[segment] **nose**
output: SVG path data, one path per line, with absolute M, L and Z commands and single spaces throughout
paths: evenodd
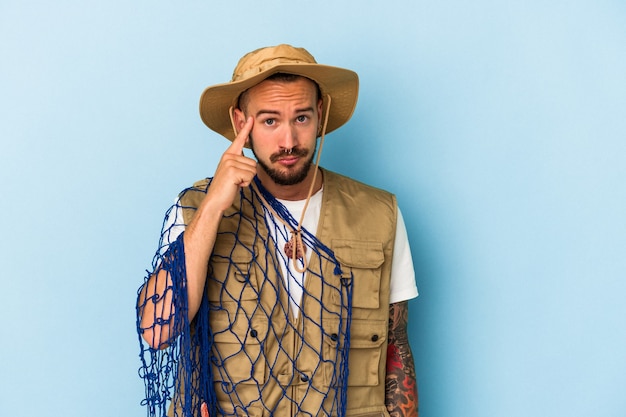
M 286 126 L 280 141 L 279 146 L 284 149 L 291 149 L 297 146 L 298 142 L 297 135 L 297 131 L 295 127 L 291 126 Z

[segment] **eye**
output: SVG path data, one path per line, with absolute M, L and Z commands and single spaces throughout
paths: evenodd
M 263 123 L 268 126 L 270 126 L 274 125 L 275 121 L 274 119 L 268 119 L 263 122 Z
M 307 121 L 308 120 L 308 116 L 302 115 L 298 116 L 297 115 L 296 121 L 300 123 L 303 123 Z

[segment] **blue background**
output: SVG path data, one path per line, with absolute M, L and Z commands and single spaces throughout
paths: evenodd
M 419 380 L 422 417 L 624 416 L 626 412 L 626 255 L 626 4 L 621 0 L 539 1 L 442 0 L 277 2 L 273 1 L 22 1 L 0 0 L 0 196 L 2 204 L 1 275 L 0 413 L 4 416 L 142 416 L 143 383 L 137 376 L 139 352 L 134 320 L 135 294 L 156 249 L 163 214 L 179 190 L 212 173 L 227 142 L 201 124 L 197 109 L 200 92 L 208 85 L 227 81 L 239 56 L 257 47 L 285 42 L 308 48 L 320 62 L 355 69 L 361 77 L 360 103 L 349 125 L 328 136 L 322 160 L 324 166 L 396 193 L 406 219 L 421 296 L 410 304 L 410 329 Z

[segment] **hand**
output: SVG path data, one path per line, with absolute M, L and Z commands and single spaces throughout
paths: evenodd
M 210 417 L 208 410 L 208 407 L 206 403 L 204 401 L 201 406 L 201 417 Z
M 243 148 L 247 141 L 254 122 L 253 118 L 249 117 L 246 121 L 243 127 L 229 147 L 222 156 L 217 168 L 206 198 L 215 203 L 218 210 L 223 211 L 230 207 L 235 198 L 237 192 L 240 188 L 247 187 L 251 182 L 256 172 L 256 161 L 243 155 Z

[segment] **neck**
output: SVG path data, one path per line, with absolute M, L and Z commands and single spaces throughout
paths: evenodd
M 315 169 L 320 169 L 313 166 L 312 165 L 305 179 L 300 183 L 292 185 L 280 185 L 274 182 L 262 169 L 258 169 L 257 174 L 264 187 L 277 199 L 294 201 L 307 199 L 310 187 L 313 180 Z M 319 170 L 317 175 L 315 177 L 315 184 L 312 190 L 312 195 L 322 188 L 323 180 L 322 170 Z

